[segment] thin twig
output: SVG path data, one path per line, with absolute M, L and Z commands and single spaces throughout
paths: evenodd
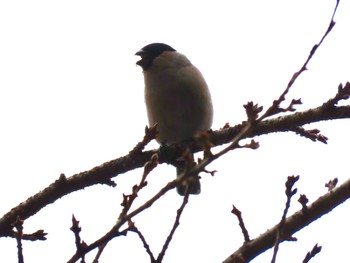
M 144 170 L 140 181 L 139 184 L 133 186 L 132 189 L 132 193 L 128 195 L 123 195 L 123 200 L 122 204 L 121 204 L 123 208 L 118 218 L 122 218 L 127 214 L 136 198 L 137 198 L 140 191 L 140 190 L 144 188 L 147 184 L 146 178 L 150 173 L 158 164 L 158 156 L 159 155 L 155 154 L 151 157 L 151 160 L 145 163 L 144 168 Z
M 145 134 L 143 140 L 136 145 L 129 153 L 130 155 L 134 155 L 143 151 L 146 145 L 151 141 L 156 138 L 156 137 L 158 133 L 157 128 L 157 124 L 155 124 L 155 125 L 149 128 L 147 125 L 145 128 Z
M 274 101 L 272 105 L 265 113 L 261 118 L 262 119 L 284 111 L 283 109 L 280 109 L 279 104 L 280 106 L 281 102 L 285 100 L 285 97 L 294 83 L 301 74 L 306 70 L 307 70 L 307 66 L 310 61 L 324 40 L 331 31 L 335 24 L 334 19 L 339 3 L 339 0 L 337 0 L 333 13 L 331 20 L 327 29 L 318 44 L 315 44 L 311 50 L 306 60 L 300 69 L 296 72 L 293 75 L 289 81 L 287 87 L 277 100 Z M 290 108 L 290 110 L 293 110 L 293 104 L 299 104 L 302 102 L 299 100 L 293 100 L 288 108 Z
M 103 252 L 107 244 L 105 243 L 103 244 L 101 244 L 98 248 L 98 250 L 92 263 L 99 263 L 99 259 Z
M 183 201 L 180 207 L 177 211 L 177 215 L 175 219 L 175 221 L 169 235 L 168 236 L 163 246 L 161 251 L 158 256 L 156 262 L 158 263 L 162 262 L 163 259 L 166 251 L 169 246 L 169 245 L 176 230 L 180 223 L 180 218 L 189 199 L 189 189 L 188 187 L 184 196 Z
M 244 238 L 245 243 L 246 242 L 250 241 L 250 239 L 248 231 L 246 228 L 243 220 L 241 211 L 236 208 L 237 207 L 233 205 L 233 208 L 231 212 L 232 213 L 238 218 L 240 228 L 241 228 Z
M 13 225 L 16 229 L 17 230 L 16 235 L 15 233 L 17 243 L 17 247 L 18 263 L 24 263 L 23 250 L 22 242 L 23 230 L 23 225 L 24 221 L 19 217 L 17 217 L 17 219 L 14 223 Z
M 303 263 L 306 263 L 310 261 L 310 259 L 320 252 L 322 248 L 320 245 L 319 247 L 317 243 L 310 252 L 308 252 L 303 261 Z
M 285 194 L 286 192 L 287 199 L 281 220 L 278 226 L 278 230 L 277 232 L 276 239 L 274 247 L 273 256 L 271 262 L 271 263 L 275 263 L 276 261 L 277 254 L 279 247 L 279 245 L 281 241 L 287 239 L 284 235 L 284 228 L 287 215 L 289 209 L 292 196 L 296 194 L 297 190 L 298 189 L 293 189 L 294 184 L 298 181 L 299 177 L 300 176 L 289 176 L 285 185 L 286 185 L 286 189 Z
M 74 233 L 75 239 L 76 250 L 80 250 L 82 246 L 81 237 L 80 238 L 81 227 L 79 225 L 79 221 L 74 217 L 76 216 L 72 215 L 72 227 L 69 229 Z
M 129 221 L 129 227 L 130 231 L 134 232 L 138 235 L 140 239 L 143 244 L 144 248 L 145 248 L 147 253 L 150 257 L 151 263 L 156 262 L 156 261 L 148 243 L 146 240 L 146 239 L 139 229 L 136 227 L 135 223 L 130 220 Z

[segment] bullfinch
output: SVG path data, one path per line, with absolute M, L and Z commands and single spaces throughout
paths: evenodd
M 190 61 L 186 56 L 178 52 L 169 45 L 161 43 L 152 43 L 144 47 L 134 55 L 142 57 L 137 63 L 143 70 L 145 89 L 144 93 L 149 125 L 152 126 L 156 124 L 159 133 L 157 139 L 158 143 L 163 144 L 171 144 L 180 142 L 189 139 L 201 131 L 207 131 L 211 127 L 213 116 L 213 109 L 211 97 L 208 87 L 201 73 Z M 177 190 L 180 195 L 184 195 L 187 191 L 191 194 L 200 194 L 200 185 L 199 178 L 196 176 L 194 180 L 187 180 L 191 183 L 177 185 Z M 180 161 L 177 167 L 177 174 L 180 175 L 184 170 L 185 161 Z

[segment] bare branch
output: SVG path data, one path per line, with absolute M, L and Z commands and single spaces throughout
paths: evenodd
M 130 221 L 133 217 L 148 208 L 167 192 L 175 187 L 177 183 L 177 179 L 171 181 L 156 194 L 142 205 L 126 215 L 119 217 L 117 223 L 112 227 L 110 231 L 96 241 L 85 247 L 81 251 L 77 251 L 71 258 L 68 263 L 76 262 L 81 256 L 86 254 L 91 251 L 101 246 L 105 246 L 110 240 L 118 236 L 125 235 L 131 228 L 127 228 L 121 232 L 120 229 L 125 223 Z
M 24 263 L 23 250 L 22 243 L 23 229 L 23 225 L 24 221 L 19 217 L 18 216 L 16 220 L 13 224 L 13 227 L 15 227 L 17 231 L 15 234 L 16 239 L 17 243 L 17 247 L 18 263 Z
M 79 225 L 79 221 L 74 217 L 76 216 L 72 215 L 72 227 L 70 229 L 74 234 L 75 238 L 75 242 L 77 251 L 79 251 L 84 247 L 86 247 L 86 243 L 83 241 L 81 241 L 80 233 L 81 231 L 81 227 Z
M 330 99 L 325 103 L 324 102 L 323 107 L 330 109 L 334 108 L 340 100 L 345 100 L 349 99 L 350 95 L 350 84 L 348 81 L 343 88 L 343 84 L 339 84 L 337 93 L 334 97 Z
M 321 134 L 320 135 L 320 130 L 316 129 L 307 130 L 301 127 L 295 127 L 294 132 L 295 130 L 295 133 L 301 136 L 309 139 L 313 141 L 319 141 L 325 144 L 327 144 L 327 142 L 328 138 L 325 136 Z M 291 129 L 292 131 L 294 130 L 292 129 Z
M 239 222 L 239 225 L 242 231 L 244 237 L 244 241 L 246 242 L 250 241 L 249 233 L 248 232 L 245 226 L 241 213 L 241 211 L 236 208 L 237 207 L 233 205 L 233 209 L 231 210 L 231 213 L 235 214 Z
M 284 100 L 284 97 L 288 92 L 290 88 L 294 83 L 299 76 L 303 73 L 303 71 L 307 70 L 307 66 L 310 61 L 317 50 L 323 42 L 324 40 L 331 31 L 335 24 L 334 19 L 339 3 L 339 0 L 337 0 L 336 5 L 334 9 L 332 17 L 328 27 L 326 31 L 322 37 L 318 44 L 314 45 L 310 52 L 309 56 L 308 57 L 302 66 L 299 70 L 300 71 L 295 72 L 289 82 L 286 89 L 280 98 L 281 101 Z
M 329 212 L 346 200 L 350 198 L 350 179 L 319 198 L 305 209 L 302 209 L 285 219 L 284 232 L 281 241 L 289 240 L 288 238 L 300 230 Z M 232 263 L 243 262 L 237 260 L 243 258 L 247 262 L 251 260 L 268 249 L 273 247 L 276 239 L 276 236 L 279 230 L 279 224 L 272 227 L 257 238 L 247 242 L 225 260 L 224 263 Z
M 294 184 L 299 180 L 299 176 L 289 176 L 285 185 L 286 189 L 285 194 L 286 192 L 287 199 L 284 211 L 280 222 L 278 226 L 278 229 L 274 246 L 274 250 L 273 255 L 271 262 L 274 263 L 276 262 L 277 253 L 279 248 L 279 245 L 282 240 L 283 235 L 285 238 L 284 229 L 284 228 L 288 211 L 290 206 L 292 196 L 296 194 L 297 190 L 297 188 L 293 189 Z M 290 239 L 290 238 L 291 237 L 287 238 Z
M 155 153 L 159 153 L 159 163 L 173 163 L 180 154 L 185 145 L 180 144 L 172 146 L 163 147 L 159 150 L 146 151 L 132 156 L 127 155 L 105 163 L 90 170 L 72 176 L 67 178 L 63 175 L 57 180 L 49 186 L 12 209 L 0 219 L 0 236 L 12 236 L 11 223 L 15 221 L 17 215 L 24 219 L 26 219 L 35 214 L 47 205 L 72 192 L 77 191 L 96 184 L 106 184 L 106 182 L 111 182 L 111 178 L 129 171 L 143 166 L 151 157 Z M 296 127 L 320 121 L 350 118 L 350 106 L 337 106 L 330 109 L 327 103 L 319 107 L 301 112 L 298 112 L 288 115 L 266 120 L 258 123 L 250 133 L 242 136 L 242 139 L 277 132 L 287 132 L 292 130 Z M 224 144 L 230 142 L 238 134 L 242 131 L 243 125 L 236 125 L 236 126 L 223 129 L 210 133 L 211 142 L 215 146 Z M 203 150 L 194 140 L 186 144 L 194 152 Z
M 131 155 L 133 155 L 142 152 L 147 144 L 154 139 L 155 139 L 158 134 L 157 128 L 157 124 L 155 124 L 155 125 L 149 128 L 147 125 L 145 128 L 145 135 L 142 141 L 138 143 L 137 144 L 129 153 Z
M 136 226 L 135 223 L 130 220 L 129 221 L 129 227 L 130 231 L 135 232 L 139 237 L 145 248 L 147 253 L 150 257 L 151 262 L 156 262 L 156 261 L 148 243 L 147 242 L 143 234 L 139 230 Z
M 303 263 L 306 263 L 310 261 L 310 259 L 320 252 L 322 248 L 320 245 L 319 247 L 317 243 L 313 248 L 312 251 L 308 252 L 303 261 Z
M 183 198 L 183 201 L 180 207 L 177 211 L 177 217 L 176 215 L 175 221 L 171 230 L 165 242 L 161 251 L 158 256 L 156 261 L 154 262 L 162 262 L 163 259 L 165 255 L 166 250 L 167 250 L 175 232 L 180 223 L 180 218 L 188 202 L 189 198 L 189 188 L 187 188 L 187 191 Z

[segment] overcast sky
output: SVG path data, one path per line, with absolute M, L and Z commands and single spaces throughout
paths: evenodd
M 70 176 L 126 154 L 142 138 L 147 121 L 143 99 L 143 72 L 136 64 L 135 52 L 147 44 L 154 42 L 164 42 L 184 54 L 201 70 L 211 90 L 214 107 L 213 129 L 219 129 L 228 121 L 232 126 L 246 120 L 243 106 L 248 100 L 267 107 L 284 89 L 293 73 L 301 67 L 313 45 L 318 42 L 328 26 L 336 1 L 325 0 L 261 1 L 134 1 L 0 1 L 0 177 L 0 215 L 57 180 L 61 172 Z M 209 168 L 218 170 L 217 176 L 202 175 L 202 194 L 190 198 L 179 228 L 163 262 L 221 262 L 242 244 L 243 238 L 236 219 L 230 212 L 233 203 L 241 210 L 251 237 L 255 238 L 280 220 L 285 202 L 284 183 L 288 175 L 301 175 L 296 187 L 312 201 L 326 192 L 324 183 L 337 176 L 340 183 L 348 179 L 349 120 L 311 124 L 329 138 L 328 145 L 312 142 L 291 133 L 269 135 L 256 138 L 262 146 L 257 150 L 237 150 L 211 164 Z M 47 242 L 24 242 L 24 256 L 27 262 L 65 262 L 73 255 L 75 247 L 73 235 L 70 231 L 72 213 L 81 222 L 83 239 L 90 244 L 112 227 L 119 213 L 122 193 L 130 193 L 131 186 L 139 181 L 141 169 L 116 177 L 117 187 L 95 186 L 72 194 L 47 207 L 25 222 L 25 231 L 30 233 L 42 228 L 49 233 Z M 350 14 L 350 1 L 341 1 L 335 20 L 337 24 L 289 94 L 288 99 L 301 98 L 304 104 L 297 108 L 302 110 L 318 106 L 336 94 L 338 84 L 350 81 Z M 317 243 L 324 248 L 314 262 L 342 262 L 348 256 L 349 244 L 340 241 L 339 236 L 349 236 L 349 203 L 344 205 L 297 234 L 298 242 L 281 245 L 278 262 L 301 262 L 305 254 Z M 148 211 L 135 218 L 136 224 L 144 234 L 157 255 L 169 231 L 182 199 L 173 190 Z M 136 235 L 130 232 L 127 237 L 118 238 L 108 245 L 100 262 L 149 262 L 148 257 Z M 175 177 L 175 168 L 163 164 L 149 177 L 149 185 L 136 205 L 140 203 Z M 16 262 L 17 258 L 15 240 L 0 238 L 0 262 Z M 252 262 L 269 262 L 273 252 L 269 251 Z M 290 213 L 300 209 L 295 198 Z M 157 148 L 154 141 L 148 148 Z

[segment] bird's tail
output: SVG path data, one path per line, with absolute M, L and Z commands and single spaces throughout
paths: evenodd
M 177 191 L 179 195 L 183 196 L 186 194 L 187 190 L 189 194 L 193 194 L 195 195 L 200 194 L 201 191 L 201 187 L 198 174 L 196 175 L 184 175 L 187 177 L 180 181 L 179 182 L 177 186 Z M 192 161 L 188 160 L 184 160 L 182 157 L 180 161 L 179 159 L 177 165 L 176 169 L 177 173 L 177 177 L 182 176 L 186 170 L 187 170 L 194 166 L 192 165 Z M 193 161 L 193 154 L 190 155 L 192 155 L 192 159 Z M 188 163 L 191 162 L 191 164 Z

